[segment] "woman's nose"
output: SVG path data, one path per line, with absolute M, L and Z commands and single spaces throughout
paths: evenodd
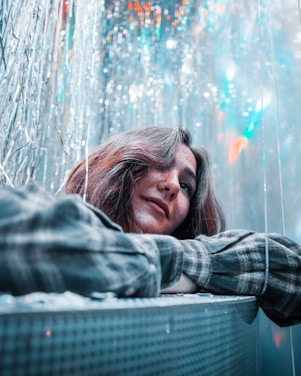
M 170 200 L 174 200 L 177 196 L 180 190 L 180 186 L 179 183 L 178 178 L 175 174 L 169 173 L 163 173 L 165 174 L 161 174 L 161 176 L 157 184 L 157 186 L 158 190 L 168 196 Z

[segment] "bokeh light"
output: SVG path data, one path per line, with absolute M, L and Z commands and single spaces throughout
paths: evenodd
M 33 179 L 56 195 L 62 194 L 65 179 L 70 169 L 110 135 L 129 129 L 150 126 L 186 127 L 191 131 L 195 145 L 204 145 L 210 152 L 217 193 L 225 210 L 228 228 L 248 228 L 257 231 L 281 232 L 301 243 L 301 199 L 299 166 L 301 158 L 301 40 L 300 3 L 292 0 L 178 0 L 133 1 L 117 0 L 1 0 L 0 8 L 0 185 L 20 186 Z M 276 346 L 280 346 L 283 339 L 292 336 L 277 334 L 273 336 Z
M 300 205 L 298 163 L 300 159 L 300 65 L 301 30 L 298 4 L 294 1 L 277 0 L 272 2 L 248 0 L 243 2 L 222 0 L 143 1 L 65 0 L 18 1 L 4 0 L 0 6 L 1 57 L 0 62 L 0 114 L 1 160 L 0 169 L 1 185 L 19 186 L 32 178 L 56 194 L 62 193 L 65 178 L 71 168 L 109 135 L 133 128 L 148 126 L 184 126 L 191 130 L 195 144 L 206 146 L 211 154 L 218 195 L 226 211 L 228 227 L 242 227 L 256 230 L 285 232 L 295 239 L 301 241 L 301 218 L 297 209 Z

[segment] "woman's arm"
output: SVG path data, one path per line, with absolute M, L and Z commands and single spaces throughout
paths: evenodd
M 20 295 L 36 291 L 51 292 L 63 292 L 67 290 L 84 295 L 89 295 L 94 292 L 113 292 L 118 296 L 159 296 L 162 284 L 175 284 L 180 277 L 183 259 L 183 254 L 168 246 L 160 252 L 153 237 L 140 238 L 135 234 L 131 236 L 122 232 L 119 226 L 110 221 L 102 212 L 84 203 L 80 197 L 75 195 L 68 195 L 60 199 L 56 199 L 34 184 L 19 190 L 1 188 L 0 196 L 0 291 Z
M 290 239 L 278 234 L 260 234 L 243 230 L 227 231 L 211 237 L 200 236 L 193 240 L 179 240 L 167 235 L 125 234 L 102 213 L 84 204 L 78 196 L 69 195 L 57 201 L 50 195 L 34 186 L 18 191 L 2 188 L 0 194 L 0 291 L 16 294 L 24 294 L 35 291 L 60 292 L 67 290 L 86 295 L 96 291 L 102 292 L 111 291 L 120 296 L 157 296 L 161 290 L 179 288 L 186 292 L 196 289 L 189 279 L 200 289 L 217 294 L 238 295 L 254 295 L 258 297 L 258 303 L 269 317 L 281 326 L 301 323 L 301 247 Z
M 276 234 L 264 234 L 241 230 L 230 230 L 211 237 L 200 236 L 193 240 L 183 241 L 184 253 L 183 271 L 201 288 L 216 294 L 241 295 L 254 295 L 258 297 L 258 304 L 272 320 L 282 326 L 289 325 L 301 322 L 301 249 L 300 245 L 282 235 Z
M 166 294 L 170 294 L 183 293 L 181 294 L 188 293 L 194 293 L 198 291 L 198 287 L 188 276 L 183 273 L 181 273 L 181 275 L 180 280 L 173 285 L 168 288 L 162 290 L 161 293 Z

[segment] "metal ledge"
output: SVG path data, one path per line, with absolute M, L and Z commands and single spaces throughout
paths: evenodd
M 257 310 L 255 297 L 226 297 L 203 294 L 163 296 L 156 298 L 138 299 L 119 299 L 102 295 L 93 300 L 69 293 L 61 295 L 49 294 L 34 294 L 21 298 L 7 298 L 7 304 L 1 304 L 0 323 L 0 371 L 1 376 L 36 375 L 73 375 L 103 375 L 107 376 L 132 375 L 169 375 L 173 376 L 190 375 L 254 376 L 256 372 L 256 324 L 254 320 Z

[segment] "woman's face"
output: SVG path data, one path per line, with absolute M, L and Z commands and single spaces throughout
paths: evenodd
M 187 215 L 190 207 L 190 201 L 196 189 L 196 176 L 197 162 L 191 150 L 185 144 L 179 144 L 175 156 L 173 163 L 166 169 L 148 168 L 141 176 L 134 185 L 132 205 L 135 220 L 141 229 L 143 233 L 170 234 L 183 222 Z

